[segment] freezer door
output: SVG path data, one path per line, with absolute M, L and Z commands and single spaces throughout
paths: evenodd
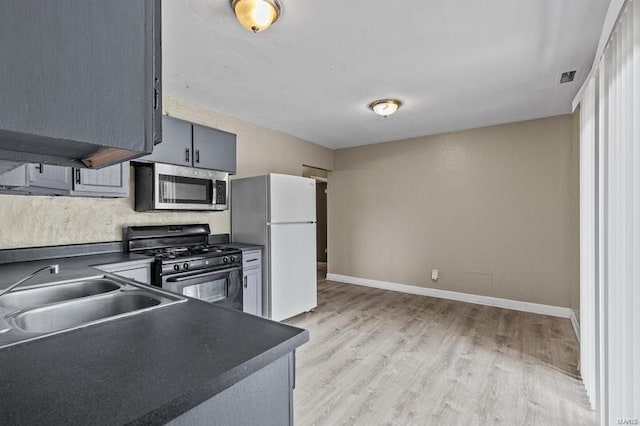
M 270 191 L 269 222 L 274 223 L 311 222 L 316 222 L 315 187 L 315 180 L 296 176 L 275 174 L 271 174 L 269 178 L 270 182 Z
M 276 321 L 280 321 L 310 310 L 317 306 L 316 248 L 316 236 L 315 223 L 307 224 L 271 224 L 270 231 L 270 318 Z

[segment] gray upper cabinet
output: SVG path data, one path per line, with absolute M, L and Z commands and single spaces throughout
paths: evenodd
M 166 116 L 162 116 L 163 137 L 162 143 L 156 145 L 152 154 L 141 158 L 140 160 L 188 166 L 192 166 L 192 126 L 189 122 Z
M 5 0 L 0 3 L 0 130 L 0 160 L 68 166 L 100 168 L 153 152 L 154 143 L 161 142 L 161 29 L 160 0 L 63 0 L 49 1 L 27 0 Z
M 98 170 L 80 169 L 74 169 L 73 184 L 73 189 L 70 195 L 86 196 L 109 197 L 128 197 L 130 185 L 130 163 L 126 162 L 107 167 Z
M 201 168 L 225 171 L 235 175 L 236 172 L 236 135 L 216 129 L 214 129 L 194 124 L 193 131 L 194 166 Z
M 71 185 L 71 175 L 68 169 L 64 167 L 41 164 L 29 164 L 27 167 L 31 186 L 55 189 L 66 190 L 70 189 Z
M 167 116 L 163 116 L 163 142 L 154 148 L 154 152 L 150 155 L 139 158 L 140 161 L 165 163 L 228 172 L 232 174 L 236 174 L 236 135 L 216 129 L 210 128 Z
M 85 169 L 80 169 L 42 164 L 26 164 L 0 175 L 0 191 L 7 193 L 33 195 L 66 195 L 92 197 L 128 197 L 130 185 L 130 162 L 125 162 L 97 170 Z
M 43 195 L 64 195 L 68 193 L 72 186 L 71 175 L 71 169 L 65 167 L 42 164 L 25 164 L 15 169 L 0 175 L 0 187 L 20 193 Z

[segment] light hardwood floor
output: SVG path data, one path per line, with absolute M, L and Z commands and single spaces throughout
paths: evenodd
M 297 350 L 297 383 L 295 395 L 295 425 L 483 425 L 490 424 L 513 425 L 596 425 L 596 416 L 589 409 L 577 368 L 578 343 L 569 320 L 477 305 L 331 282 L 319 278 L 318 309 L 289 320 L 288 324 L 310 329 L 311 341 Z

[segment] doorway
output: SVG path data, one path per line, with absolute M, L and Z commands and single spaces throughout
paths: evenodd
M 316 233 L 317 255 L 317 262 L 322 263 L 327 263 L 327 182 L 316 181 Z
M 328 249 L 327 228 L 327 195 L 328 171 L 323 169 L 303 165 L 302 176 L 314 179 L 316 182 L 316 253 L 319 271 L 322 268 L 325 272 L 327 268 L 327 253 Z

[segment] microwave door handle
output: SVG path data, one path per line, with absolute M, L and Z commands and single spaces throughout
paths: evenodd
M 201 274 L 197 272 L 194 272 L 185 276 L 177 277 L 171 277 L 167 279 L 167 282 L 182 282 L 190 280 L 196 278 L 205 277 L 222 274 L 241 269 L 237 267 L 229 268 Z

